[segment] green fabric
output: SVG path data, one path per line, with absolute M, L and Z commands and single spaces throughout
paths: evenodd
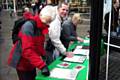
M 71 63 L 71 66 L 70 64 L 69 69 L 71 69 L 75 67 L 75 66 L 79 64 L 80 65 L 85 67 L 78 73 L 78 74 L 76 78 L 76 80 L 87 80 L 88 76 L 89 63 L 89 59 L 86 59 L 83 64 L 77 63 Z M 36 80 L 66 80 L 64 79 L 60 79 L 54 78 L 46 77 L 41 74 L 41 73 L 40 71 L 36 77 Z M 73 51 L 77 45 L 88 46 L 91 44 L 87 43 L 80 43 L 76 41 L 70 46 L 69 45 L 68 51 Z M 59 64 L 63 62 L 61 59 L 63 58 L 61 57 L 57 58 L 50 66 L 49 64 L 49 69 L 52 70 L 53 68 L 57 68 L 58 67 L 57 64 Z M 105 41 L 101 40 L 101 57 L 103 55 L 105 50 L 104 47 L 104 42 Z M 85 37 L 84 38 L 85 40 L 89 40 L 89 38 Z M 61 72 L 61 74 L 62 74 L 62 73 Z
M 90 60 L 86 59 L 83 64 L 77 63 L 71 63 L 71 66 L 70 64 L 69 69 L 73 69 L 76 65 L 80 65 L 85 67 L 78 73 L 78 74 L 76 78 L 76 80 L 86 80 L 86 79 L 88 75 L 87 76 L 88 71 L 89 61 Z M 66 80 L 64 79 L 60 79 L 48 77 L 43 76 L 39 70 L 38 76 L 37 74 L 36 79 L 37 80 Z M 60 57 L 56 59 L 53 63 L 48 66 L 48 67 L 51 71 L 53 68 L 57 68 L 58 67 L 57 64 L 59 64 L 63 62 L 62 59 L 62 57 Z M 82 43 L 78 43 L 76 40 L 68 49 L 68 51 L 72 51 L 77 45 L 88 46 L 89 46 L 88 42 L 87 44 Z M 89 38 L 84 38 L 87 39 Z M 61 72 L 61 74 L 62 74 L 62 73 Z
M 88 66 L 89 62 L 87 58 L 86 60 L 83 64 L 79 64 L 79 65 L 83 66 L 84 67 L 78 74 L 76 80 L 86 80 L 86 78 L 88 70 Z M 48 77 L 43 76 L 41 73 L 40 71 L 36 77 L 36 80 L 66 80 L 64 79 L 60 79 Z M 52 70 L 53 68 L 57 68 L 57 64 L 61 63 L 62 61 L 61 62 L 61 57 L 58 59 L 49 66 L 49 69 Z M 70 67 L 68 68 L 70 69 L 74 68 L 77 64 L 78 66 L 78 64 L 79 63 L 71 63 Z M 61 72 L 61 74 L 62 74 L 62 73 Z

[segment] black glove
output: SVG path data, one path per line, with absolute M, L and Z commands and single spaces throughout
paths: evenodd
M 45 76 L 49 76 L 50 74 L 49 70 L 47 66 L 46 66 L 41 69 L 41 73 Z

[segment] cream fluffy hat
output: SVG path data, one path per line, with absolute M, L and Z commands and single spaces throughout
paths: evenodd
M 54 7 L 50 5 L 45 6 L 41 11 L 40 14 L 42 16 L 50 16 L 52 20 L 54 20 L 56 15 L 56 13 Z

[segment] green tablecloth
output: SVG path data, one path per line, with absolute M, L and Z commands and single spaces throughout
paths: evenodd
M 79 65 L 85 66 L 84 67 L 78 74 L 76 78 L 76 80 L 86 80 L 87 76 L 88 68 L 88 64 L 89 62 L 87 58 L 86 61 L 82 64 Z M 39 72 L 37 76 L 36 75 L 36 80 L 66 80 L 64 79 L 60 79 L 48 77 L 43 76 L 40 72 Z M 57 67 L 57 63 L 58 64 L 62 62 L 60 59 L 62 58 L 60 58 L 58 59 L 49 66 L 49 69 L 52 70 L 52 69 Z M 78 63 L 72 63 L 70 67 L 68 68 L 72 69 L 74 66 L 78 65 Z M 63 74 L 65 73 L 60 73 Z
M 89 60 L 87 59 L 83 62 L 85 63 L 79 64 L 81 63 L 71 63 L 71 64 L 68 68 L 68 69 L 72 69 L 73 68 L 77 65 L 80 65 L 84 67 L 82 70 L 80 70 L 76 78 L 76 80 L 87 80 L 88 74 L 88 70 Z M 66 79 L 62 79 L 47 77 L 43 76 L 39 70 L 37 77 L 36 75 L 36 80 L 64 80 Z M 51 70 L 58 67 L 57 64 L 59 64 L 63 62 L 62 57 L 60 57 L 56 59 L 53 63 L 48 66 L 49 69 Z M 88 46 L 90 45 L 88 43 L 84 44 L 85 43 L 80 43 L 76 41 L 77 42 L 75 42 L 69 47 L 68 51 L 70 51 L 74 49 L 77 45 Z M 62 72 L 61 74 L 63 74 Z

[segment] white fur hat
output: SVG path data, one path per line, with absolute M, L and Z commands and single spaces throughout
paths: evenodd
M 48 5 L 46 6 L 41 10 L 40 15 L 43 16 L 50 16 L 52 19 L 53 21 L 55 19 L 56 13 L 53 6 Z

